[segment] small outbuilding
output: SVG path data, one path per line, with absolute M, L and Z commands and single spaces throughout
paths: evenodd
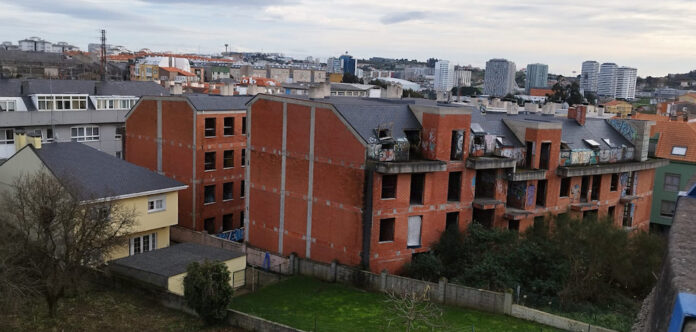
M 109 269 L 116 274 L 139 280 L 167 290 L 172 293 L 184 296 L 184 280 L 187 268 L 191 262 L 218 261 L 223 262 L 230 272 L 231 279 L 230 283 L 233 288 L 238 288 L 244 286 L 245 282 L 246 256 L 243 252 L 234 251 L 208 246 L 192 243 L 181 243 L 165 248 L 119 259 L 109 262 Z

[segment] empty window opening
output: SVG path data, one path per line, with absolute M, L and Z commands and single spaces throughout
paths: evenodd
M 223 200 L 231 200 L 233 199 L 233 195 L 234 183 L 232 182 L 225 182 L 227 183 L 223 183 Z
M 205 137 L 214 137 L 216 133 L 216 119 L 214 118 L 206 118 L 205 121 L 205 127 L 204 134 L 205 132 Z
M 568 197 L 570 193 L 570 188 L 571 178 L 567 177 L 561 179 L 560 190 L 560 197 Z
M 390 242 L 394 241 L 395 218 L 388 218 L 386 219 L 381 219 L 380 221 L 379 242 Z
M 611 176 L 610 191 L 616 191 L 618 190 L 619 176 L 617 173 L 613 173 Z
M 526 168 L 532 169 L 534 164 L 533 162 L 534 152 L 534 142 L 528 141 L 526 143 L 526 151 L 525 162 Z
M 475 198 L 494 198 L 496 193 L 497 169 L 488 169 L 486 170 L 476 170 L 475 189 Z
M 450 160 L 461 160 L 463 155 L 463 145 L 464 139 L 463 130 L 456 130 L 452 131 L 451 142 L 451 147 Z
M 477 208 L 473 208 L 473 221 L 482 225 L 486 228 L 488 229 L 492 228 L 494 215 L 495 210 L 491 209 L 492 210 L 486 210 Z
M 583 219 L 597 220 L 597 214 L 598 210 L 589 210 L 583 212 Z
M 592 181 L 592 185 L 591 200 L 599 200 L 600 195 L 601 185 L 602 175 L 594 175 Z
M 224 214 L 223 217 L 223 231 L 225 231 L 232 230 L 236 228 L 234 224 L 233 214 Z
M 416 248 L 421 246 L 421 234 L 422 220 L 422 216 L 409 216 L 408 219 L 408 230 L 407 247 L 412 248 Z
M 215 228 L 215 218 L 213 217 L 211 218 L 206 218 L 204 221 L 204 227 L 207 233 L 211 234 L 215 234 L 216 233 Z
M 448 188 L 447 201 L 459 201 L 461 194 L 461 184 L 462 172 L 449 172 Z
M 211 170 L 215 170 L 215 166 L 216 152 L 205 152 L 204 159 L 204 170 L 207 171 Z
M 508 223 L 508 230 L 519 232 L 519 227 L 520 223 L 519 220 L 509 220 Z
M 541 144 L 540 159 L 540 163 L 539 168 L 542 169 L 549 169 L 551 143 L 547 142 Z
M 206 204 L 215 203 L 215 185 L 206 185 L 208 186 L 204 186 L 204 203 Z
M 425 174 L 421 173 L 415 173 L 411 175 L 410 205 L 422 205 L 423 203 L 424 190 L 425 178 Z
M 394 174 L 390 175 L 382 175 L 382 186 L 381 199 L 389 199 L 396 198 L 396 191 L 398 175 Z
M 225 117 L 223 126 L 224 124 L 223 130 L 224 128 L 224 133 L 222 133 L 226 136 L 230 136 L 234 135 L 234 117 Z
M 616 219 L 615 218 L 615 206 L 609 206 L 608 209 L 607 216 L 612 220 Z
M 234 166 L 234 151 L 232 150 L 226 150 L 224 151 L 223 160 L 223 168 L 233 168 Z
M 242 117 L 242 135 L 245 135 L 247 132 L 247 130 L 246 117 Z
M 537 184 L 536 201 L 536 205 L 539 206 L 546 206 L 547 186 L 547 180 L 539 180 Z
M 584 176 L 583 175 L 581 184 L 580 201 L 583 202 L 587 202 L 587 193 L 588 195 L 590 177 L 588 176 Z
M 459 212 L 448 212 L 446 215 L 446 230 L 458 230 L 459 228 Z

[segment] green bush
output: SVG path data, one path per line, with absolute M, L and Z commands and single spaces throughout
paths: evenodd
M 206 261 L 202 263 L 194 262 L 187 267 L 187 274 L 184 280 L 184 294 L 188 305 L 196 311 L 206 324 L 211 325 L 217 324 L 223 322 L 227 316 L 227 310 L 232 298 L 233 290 L 230 284 L 230 274 L 225 264 L 218 262 Z

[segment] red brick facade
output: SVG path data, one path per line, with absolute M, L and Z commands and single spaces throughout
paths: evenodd
M 144 97 L 131 111 L 126 119 L 125 160 L 153 170 L 187 184 L 189 188 L 179 193 L 179 225 L 199 231 L 205 230 L 216 233 L 226 230 L 243 227 L 244 198 L 242 194 L 243 182 L 245 174 L 242 159 L 242 153 L 246 148 L 246 135 L 241 132 L 246 114 L 246 109 L 211 112 L 196 110 L 186 98 L 178 97 Z M 205 152 L 215 152 L 214 170 L 205 170 Z M 225 135 L 224 118 L 234 118 L 233 135 Z M 206 186 L 214 186 L 214 203 L 204 203 Z M 205 126 L 206 119 L 215 119 L 215 134 L 206 136 Z M 233 167 L 224 167 L 225 151 L 233 151 Z M 224 183 L 232 183 L 231 196 L 223 197 Z M 161 162 L 158 163 L 158 144 L 161 140 Z M 162 128 L 158 138 L 158 126 Z M 206 226 L 206 220 L 213 221 Z

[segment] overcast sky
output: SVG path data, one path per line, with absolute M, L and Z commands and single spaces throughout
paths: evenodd
M 483 67 L 488 59 L 501 56 L 515 62 L 518 69 L 535 62 L 548 63 L 550 72 L 568 75 L 580 70 L 581 61 L 588 59 L 638 68 L 638 76 L 657 76 L 696 69 L 696 0 L 619 0 L 547 1 L 476 0 L 468 1 L 351 0 L 347 1 L 313 0 L 135 0 L 128 1 L 89 0 L 0 0 L 0 41 L 16 41 L 31 36 L 38 36 L 53 42 L 65 41 L 86 50 L 88 42 L 99 42 L 99 29 L 107 29 L 107 43 L 123 45 L 132 50 L 147 48 L 158 51 L 217 53 L 223 51 L 226 42 L 231 50 L 279 52 L 296 57 L 315 56 L 323 59 L 347 51 L 360 59 L 374 56 L 425 60 L 430 57 L 448 59 L 457 64 Z

